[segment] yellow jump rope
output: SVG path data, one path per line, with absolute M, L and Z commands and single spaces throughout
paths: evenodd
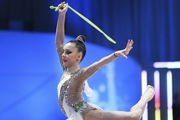
M 69 10 L 70 9 L 75 13 L 81 18 L 84 20 L 97 30 L 101 33 L 111 42 L 115 44 L 117 43 L 110 37 L 106 34 L 96 25 L 87 18 L 78 12 L 74 9 L 68 5 Z M 61 9 L 63 9 L 58 6 L 56 7 L 54 6 L 50 6 L 50 9 L 55 9 L 55 11 L 59 11 Z M 65 4 L 63 7 L 64 7 L 67 5 Z

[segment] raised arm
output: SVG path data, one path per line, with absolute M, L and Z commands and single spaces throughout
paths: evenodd
M 84 77 L 83 81 L 84 80 L 88 78 L 93 74 L 100 68 L 109 63 L 113 61 L 117 58 L 121 56 L 125 57 L 126 59 L 127 57 L 127 56 L 132 48 L 133 48 L 132 46 L 133 44 L 133 40 L 128 40 L 127 44 L 125 49 L 116 51 L 113 53 L 105 57 L 104 57 L 98 61 L 92 64 L 86 68 L 85 67 L 83 71 L 84 73 Z
M 64 39 L 64 30 L 65 32 L 64 27 L 65 20 L 67 9 L 68 11 L 68 4 L 64 2 L 63 1 L 60 5 L 59 3 L 59 7 L 64 9 L 61 9 L 60 8 L 59 12 L 57 24 L 56 29 L 56 37 L 55 41 L 56 47 L 60 61 L 60 62 L 62 66 L 62 55 L 63 51 Z M 66 5 L 66 7 L 64 8 L 63 7 L 65 3 Z
M 110 55 L 103 58 L 95 63 L 94 64 L 97 69 L 98 69 L 107 64 L 113 61 L 117 58 L 121 56 L 125 57 L 126 59 L 127 57 L 127 56 L 132 48 L 134 47 L 132 47 L 133 43 L 133 40 L 128 40 L 127 44 L 125 49 L 121 50 L 119 50 L 111 54 Z

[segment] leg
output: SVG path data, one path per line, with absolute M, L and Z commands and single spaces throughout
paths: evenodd
M 87 113 L 86 112 L 85 119 L 86 120 L 140 120 L 142 115 L 143 115 L 144 109 L 148 101 L 149 102 L 154 96 L 155 91 L 154 88 L 152 86 L 148 86 L 146 92 L 142 95 L 140 100 L 139 100 L 137 104 L 132 107 L 130 112 L 117 111 L 107 112 L 100 110 L 92 110 Z
M 127 112 L 121 111 L 114 111 L 108 112 L 101 110 L 92 110 L 87 113 L 86 112 L 85 119 L 86 120 L 140 120 L 142 111 L 139 109 L 139 110 Z
M 141 98 L 136 105 L 134 105 L 131 109 L 131 111 L 133 111 L 137 109 L 142 109 L 144 111 L 146 105 L 151 99 L 152 101 L 152 99 L 154 96 L 155 92 L 154 87 L 153 87 L 149 85 L 148 84 L 146 91 L 145 92 L 141 97 Z

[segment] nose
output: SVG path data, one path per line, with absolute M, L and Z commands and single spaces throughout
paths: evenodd
M 65 53 L 62 53 L 62 57 L 65 57 Z

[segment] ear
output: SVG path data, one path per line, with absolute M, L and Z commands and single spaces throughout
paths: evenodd
M 78 59 L 81 60 L 82 58 L 82 52 L 78 53 Z

